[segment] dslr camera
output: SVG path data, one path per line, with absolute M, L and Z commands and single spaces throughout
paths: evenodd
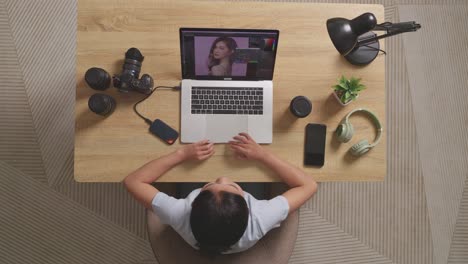
M 141 53 L 137 48 L 129 48 L 125 54 L 125 58 L 123 66 L 122 72 L 113 76 L 113 84 L 120 92 L 124 92 L 135 91 L 145 94 L 150 94 L 154 85 L 153 79 L 149 74 L 144 74 L 139 78 L 140 73 L 142 64 L 144 57 Z

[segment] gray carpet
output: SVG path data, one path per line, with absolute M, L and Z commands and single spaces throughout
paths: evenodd
M 443 263 L 447 260 L 452 243 L 461 241 L 452 241 L 456 224 L 459 228 L 468 227 L 467 219 L 457 218 L 468 173 L 468 142 L 463 132 L 468 126 L 468 86 L 468 54 L 466 50 L 468 43 L 468 29 L 467 24 L 468 6 L 429 6 L 407 6 L 400 8 L 401 19 L 415 18 L 429 29 L 416 36 L 409 34 L 404 37 L 405 52 L 407 64 L 413 108 L 416 116 L 415 123 L 417 128 L 419 149 L 421 157 L 422 173 L 424 177 L 425 190 L 432 233 L 437 239 L 433 241 L 436 263 Z M 465 240 L 465 250 L 468 246 Z M 455 258 L 458 253 L 453 252 Z M 439 14 L 448 14 L 445 17 Z
M 386 39 L 387 125 L 388 162 L 387 177 L 383 183 L 322 183 L 316 196 L 301 209 L 298 239 L 290 263 L 468 263 L 468 144 L 463 133 L 468 124 L 468 88 L 468 54 L 465 50 L 468 43 L 468 5 L 462 0 L 443 1 L 433 0 L 372 1 L 356 0 L 347 2 L 384 4 L 386 20 L 391 22 L 415 20 L 424 26 L 420 31 Z M 130 198 L 121 184 L 80 184 L 73 181 L 73 149 L 75 81 L 76 1 L 44 0 L 37 1 L 17 0 L 0 0 L 0 201 L 3 205 L 0 217 L 0 254 L 2 263 L 157 263 L 147 242 L 144 209 Z M 345 2 L 326 0 L 314 2 Z

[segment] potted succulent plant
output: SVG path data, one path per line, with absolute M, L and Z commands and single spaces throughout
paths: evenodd
M 360 92 L 367 88 L 362 84 L 360 82 L 361 78 L 350 77 L 352 78 L 348 79 L 343 76 L 339 79 L 339 83 L 331 87 L 335 89 L 333 93 L 335 97 L 339 102 L 342 106 L 344 106 L 350 103 L 357 98 Z

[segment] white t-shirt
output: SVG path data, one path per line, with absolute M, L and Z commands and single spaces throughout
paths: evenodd
M 249 209 L 249 216 L 247 228 L 243 235 L 237 243 L 232 246 L 230 250 L 222 253 L 227 254 L 240 252 L 246 250 L 251 247 L 269 231 L 274 228 L 279 227 L 281 222 L 287 217 L 289 210 L 289 204 L 285 197 L 281 195 L 269 200 L 257 200 L 250 194 L 244 191 L 244 198 Z M 182 238 L 194 248 L 199 249 L 196 245 L 197 241 L 193 235 L 190 224 L 191 205 L 193 201 L 199 194 L 201 190 L 200 188 L 193 191 L 184 199 L 177 199 L 159 191 L 152 200 L 152 207 L 153 211 L 160 219 L 162 223 L 170 225 Z

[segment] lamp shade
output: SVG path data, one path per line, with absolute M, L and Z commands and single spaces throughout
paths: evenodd
M 343 18 L 332 18 L 327 20 L 327 29 L 332 42 L 339 53 L 345 56 L 353 50 L 355 46 L 358 41 L 358 37 L 363 34 L 370 31 L 375 27 L 377 22 L 375 16 L 371 13 L 365 13 L 351 20 Z

